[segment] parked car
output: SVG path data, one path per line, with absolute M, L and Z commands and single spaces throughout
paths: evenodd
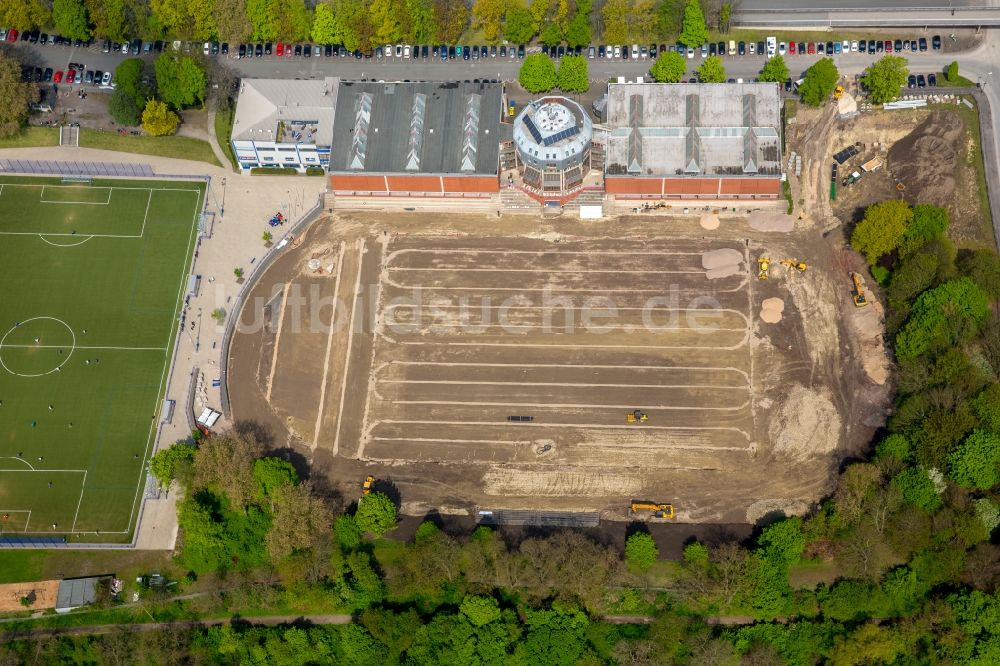
M 789 41 L 787 48 L 787 53 L 790 55 L 795 55 L 797 52 L 797 44 L 793 41 Z
M 785 55 L 787 51 L 785 42 L 781 41 L 783 42 L 779 42 L 778 47 L 778 54 L 782 55 L 783 56 Z
M 922 89 L 926 87 L 926 79 L 924 75 L 923 74 L 919 74 L 918 76 L 917 74 L 917 87 Z
M 525 44 L 524 46 L 523 44 L 518 46 L 517 54 L 517 58 L 522 60 L 525 56 Z
M 320 45 L 316 45 L 312 48 L 313 56 L 317 57 L 321 57 L 322 55 L 322 48 Z
M 937 87 L 937 79 L 935 73 L 930 73 L 927 77 L 927 83 L 929 87 Z
M 887 53 L 892 53 L 893 51 L 893 44 L 892 40 L 885 40 L 884 43 L 884 52 Z
M 708 46 L 708 56 L 713 56 L 717 55 L 716 47 L 716 43 L 710 43 Z
M 85 76 L 84 83 L 89 85 L 93 85 L 94 77 L 95 73 L 92 71 L 87 71 Z
M 839 42 L 834 42 L 832 46 L 833 46 L 833 51 L 832 49 L 833 54 L 841 54 L 842 52 L 842 44 Z
M 59 71 L 56 71 L 53 78 L 53 82 L 56 83 L 62 83 L 64 74 L 62 70 L 57 70 Z
M 899 52 L 903 51 L 903 41 L 897 38 L 893 43 L 893 51 Z M 887 44 L 888 46 L 888 41 Z M 887 50 L 888 52 L 888 47 Z
M 746 44 L 744 41 L 740 41 L 739 43 L 738 41 L 738 53 L 741 57 L 742 56 L 746 55 Z
M 101 86 L 110 86 L 112 82 L 112 72 L 108 71 L 103 74 L 101 81 Z
M 940 35 L 934 35 L 932 38 L 932 50 L 941 50 L 942 46 L 942 41 Z M 13 41 L 12 39 L 7 41 Z M 16 30 L 15 33 L 16 35 Z
M 263 44 L 259 43 L 254 46 L 254 53 L 255 57 L 259 58 L 263 56 L 264 54 L 263 48 Z
M 922 37 L 918 39 L 919 51 L 922 52 L 926 52 L 927 50 L 927 39 Z
M 915 75 L 911 73 L 908 77 L 908 88 L 912 89 L 916 87 L 917 79 Z
M 859 50 L 859 43 L 856 39 L 851 42 L 850 48 L 850 52 L 857 53 Z
M 43 75 L 43 82 L 49 82 L 53 80 L 54 70 L 51 68 L 45 68 Z
M 709 45 L 703 44 L 701 46 L 701 57 L 705 57 L 709 55 L 709 51 L 708 46 Z
M 93 74 L 93 85 L 100 85 L 104 72 L 101 70 L 95 70 Z
M 16 29 L 12 29 L 7 33 L 6 40 L 8 42 L 16 42 L 18 37 L 18 32 Z
M 127 55 L 129 53 L 130 45 L 128 42 L 125 42 L 121 44 L 120 53 L 123 54 Z
M 597 54 L 596 50 L 594 46 L 589 46 L 588 49 L 588 59 L 593 59 L 595 58 Z
M 245 57 L 246 55 L 246 47 L 244 44 L 240 44 L 238 51 L 238 58 L 241 59 Z
M 849 40 L 843 40 L 841 43 L 841 51 L 844 53 L 849 53 L 850 51 L 851 44 Z
M 302 54 L 302 45 L 296 44 L 294 47 L 294 55 L 299 58 Z M 381 57 L 381 46 L 377 50 L 377 57 Z

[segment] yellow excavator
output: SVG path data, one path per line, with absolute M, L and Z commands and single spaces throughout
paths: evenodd
M 366 495 L 370 493 L 372 488 L 375 481 L 375 477 L 368 474 L 363 485 L 362 494 Z
M 633 423 L 644 422 L 648 420 L 648 415 L 640 410 L 636 409 L 631 412 L 627 413 L 626 417 L 627 423 Z
M 868 303 L 865 293 L 863 280 L 859 274 L 852 271 L 851 276 L 853 283 L 853 288 L 852 298 L 856 307 L 865 307 Z
M 650 502 L 636 501 L 631 501 L 630 512 L 633 514 L 641 512 L 652 512 L 652 517 L 667 520 L 672 520 L 675 516 L 673 504 L 662 504 Z
M 767 280 L 769 277 L 769 272 L 770 264 L 771 260 L 767 257 L 762 256 L 758 260 L 758 280 Z
M 794 269 L 800 272 L 803 272 L 807 270 L 807 264 L 803 262 L 799 262 L 797 259 L 791 258 L 789 259 L 783 259 L 780 263 L 785 266 L 790 270 Z

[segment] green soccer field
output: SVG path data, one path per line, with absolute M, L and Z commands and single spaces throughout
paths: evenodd
M 0 278 L 5 295 L 0 300 L 0 533 L 10 536 L 79 535 L 76 539 L 130 540 L 145 483 L 145 466 L 152 449 L 172 353 L 205 189 L 204 183 L 181 181 L 128 181 L 95 179 L 92 184 L 66 184 L 61 179 L 0 177 Z

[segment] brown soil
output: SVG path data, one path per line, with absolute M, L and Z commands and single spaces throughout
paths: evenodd
M 956 174 L 960 161 L 958 152 L 962 149 L 963 123 L 955 123 L 955 115 L 938 110 L 929 115 L 911 132 L 893 145 L 887 154 L 893 177 L 905 186 L 903 195 L 911 204 L 928 203 L 944 207 L 949 206 L 953 200 L 956 187 Z
M 283 306 L 280 342 L 272 325 L 262 325 L 234 336 L 228 375 L 234 416 L 263 422 L 275 433 L 275 446 L 293 446 L 351 500 L 368 472 L 399 494 L 404 512 L 473 516 L 480 509 L 588 510 L 623 521 L 631 498 L 675 502 L 680 522 L 729 523 L 754 520 L 772 512 L 802 513 L 827 491 L 839 460 L 865 444 L 884 411 L 884 394 L 870 391 L 841 316 L 849 302 L 849 287 L 839 284 L 832 245 L 808 229 L 767 235 L 734 218 L 707 237 L 697 217 L 629 216 L 598 224 L 532 216 L 506 217 L 499 225 L 479 215 L 342 214 L 311 227 L 300 247 L 286 251 L 255 288 L 241 321 L 270 321 L 262 310 L 287 288 L 344 300 L 343 327 L 327 330 L 331 307 L 315 316 L 307 303 L 295 314 Z M 755 256 L 765 254 L 808 261 L 808 272 L 773 270 L 769 281 L 757 281 Z M 735 273 L 709 280 L 702 257 L 740 256 Z M 757 318 L 765 298 L 784 301 L 781 322 L 763 325 Z M 816 407 L 816 423 L 781 416 Z M 648 298 L 669 299 L 651 311 L 651 326 L 642 319 Z M 624 416 L 633 409 L 642 409 L 650 420 L 629 425 Z M 582 330 L 582 309 L 590 305 L 592 330 Z M 307 264 L 323 253 L 319 275 Z M 712 316 L 687 312 L 713 304 Z M 614 317 L 604 313 L 609 298 L 618 309 Z M 510 415 L 533 417 L 528 423 L 509 422 Z
M 59 580 L 48 580 L 44 581 L 4 584 L 0 584 L 0 612 L 13 612 L 27 610 L 19 601 L 24 597 L 33 597 L 33 602 L 29 609 L 36 610 L 55 608 L 59 584 Z

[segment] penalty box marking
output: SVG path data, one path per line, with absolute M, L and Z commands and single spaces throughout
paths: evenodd
M 75 525 L 77 521 L 79 512 L 81 506 L 86 484 L 87 470 L 73 469 L 33 469 L 6 469 L 0 470 L 0 475 L 7 473 L 48 474 L 57 474 L 62 473 L 79 474 L 83 475 L 80 486 L 80 492 L 72 524 L 68 532 L 75 533 Z M 46 532 L 31 532 L 31 534 L 48 534 L 53 532 L 51 530 Z M 56 533 L 65 533 L 65 530 L 56 530 Z M 25 533 L 28 533 L 26 525 Z
M 30 522 L 32 510 L 14 509 L 0 509 L 0 515 L 7 514 L 16 514 L 27 513 L 28 515 L 24 522 L 24 528 L 22 532 L 26 533 Z M 0 533 L 5 531 L 9 533 L 12 530 L 4 529 L 5 522 L 0 521 Z

